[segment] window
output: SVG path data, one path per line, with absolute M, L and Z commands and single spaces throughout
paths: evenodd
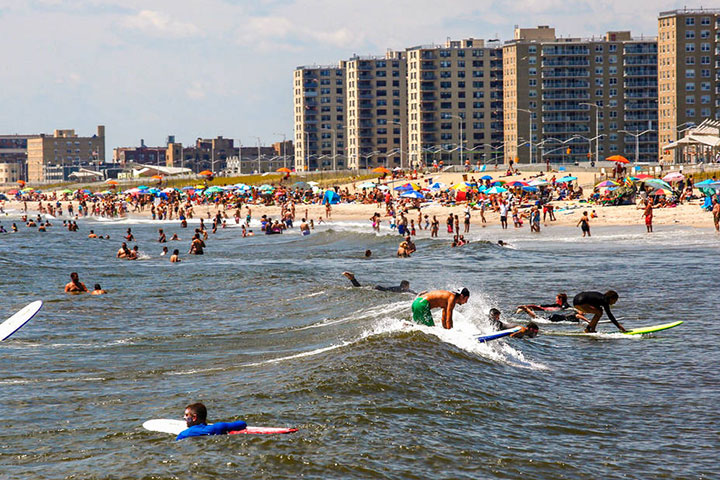
M 616 64 L 617 62 L 617 55 L 610 55 L 609 58 L 609 63 L 612 64 Z
M 451 56 L 451 52 L 448 50 L 440 50 L 439 53 L 439 57 L 443 58 L 447 58 Z
M 708 56 L 702 56 L 700 59 L 700 63 L 703 65 L 710 65 L 710 57 Z
M 484 62 L 481 60 L 475 60 L 472 62 L 472 66 L 475 67 L 481 68 L 484 66 Z
M 686 109 L 686 117 L 694 117 L 695 115 L 695 109 L 693 108 L 688 108 L 690 109 Z
M 711 95 L 703 95 L 699 98 L 701 98 L 700 103 L 703 104 L 710 104 L 711 99 L 710 96 Z
M 608 92 L 609 97 L 613 97 L 617 96 L 618 92 L 617 88 L 610 88 Z
M 603 95 L 603 90 L 601 89 L 597 89 L 599 90 L 595 90 L 595 96 L 598 97 L 602 97 Z
M 535 65 L 537 62 L 537 57 L 535 56 L 529 56 L 528 59 L 528 64 L 533 65 Z
M 528 91 L 528 95 L 530 98 L 534 98 L 537 97 L 537 90 L 531 89 Z
M 440 88 L 444 89 L 448 89 L 452 87 L 452 82 L 448 81 L 444 81 L 440 82 Z
M 528 74 L 531 75 L 537 75 L 537 69 L 534 67 L 528 69 Z
M 704 52 L 709 52 L 710 50 L 710 43 L 701 43 L 701 51 Z
M 693 17 L 686 17 L 685 22 L 686 26 L 691 26 L 695 25 L 695 18 Z
M 695 31 L 693 30 L 686 30 L 685 34 L 685 38 L 688 39 L 694 39 L 695 37 Z
M 700 114 L 702 118 L 710 117 L 710 109 L 708 108 L 702 108 Z
M 694 52 L 695 50 L 695 44 L 693 43 L 686 43 L 685 47 L 685 51 L 688 52 Z
M 595 60 L 594 58 L 595 63 L 603 63 L 603 57 L 601 56 L 595 56 Z
M 711 90 L 711 86 L 710 82 L 701 82 L 701 90 L 704 91 L 709 91 Z
M 609 75 L 617 75 L 617 67 L 615 66 L 610 66 L 608 70 Z
M 689 105 L 691 105 L 695 103 L 695 97 L 691 95 L 687 95 L 685 98 L 685 103 Z
M 685 74 L 685 78 L 695 78 L 695 70 L 693 69 L 686 69 Z
M 457 64 L 458 68 L 465 68 L 465 61 L 463 60 L 458 60 Z
M 704 78 L 710 78 L 710 70 L 708 69 L 702 69 L 701 72 L 701 77 Z
M 686 57 L 686 65 L 694 65 L 695 63 L 695 57 L 689 56 L 690 57 Z
M 457 84 L 458 88 L 464 89 L 465 87 L 465 81 L 458 81 Z
M 603 45 L 598 45 L 600 44 L 596 45 L 595 46 L 595 52 L 598 53 L 602 53 L 603 51 Z
M 608 51 L 612 53 L 613 52 L 617 52 L 617 44 L 610 44 L 608 50 Z
M 602 87 L 603 85 L 603 78 L 595 78 L 595 85 L 598 86 Z
M 484 88 L 484 82 L 482 81 L 473 81 L 472 83 L 472 87 L 476 89 L 480 88 Z
M 700 33 L 700 37 L 701 39 L 705 39 L 710 38 L 710 31 L 708 30 L 702 30 Z
M 603 67 L 595 67 L 595 74 L 598 75 L 603 75 Z
M 695 83 L 689 82 L 688 83 L 687 81 L 685 90 L 688 91 L 695 91 Z
M 702 17 L 701 20 L 701 25 L 710 25 L 710 17 Z
M 529 86 L 533 87 L 537 86 L 537 79 L 533 78 L 532 78 L 530 79 L 529 80 Z

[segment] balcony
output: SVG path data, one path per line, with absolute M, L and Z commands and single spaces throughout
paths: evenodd
M 587 125 L 575 124 L 559 124 L 557 125 L 551 124 L 549 125 L 543 125 L 542 132 L 544 134 L 558 134 L 565 133 L 572 134 L 581 133 L 579 134 L 589 133 L 589 128 Z
M 637 57 L 626 57 L 623 62 L 623 66 L 638 65 L 653 66 L 657 66 L 657 56 L 651 57 L 639 56 Z
M 656 101 L 628 101 L 625 105 L 625 109 L 634 111 L 639 110 L 657 110 L 657 105 L 658 105 Z
M 357 69 L 363 71 L 373 70 L 373 64 L 370 62 L 358 62 Z
M 657 98 L 657 89 L 650 89 L 628 90 L 626 88 L 624 95 L 624 100 L 635 99 L 648 99 Z
M 657 54 L 657 44 L 653 43 L 648 44 L 629 44 L 624 47 L 624 55 L 647 54 Z
M 316 91 L 306 91 L 302 94 L 307 98 L 316 97 L 318 96 L 318 92 Z
M 625 78 L 632 77 L 657 77 L 657 68 L 648 68 L 630 67 L 625 69 L 623 75 Z
M 373 135 L 373 130 L 371 129 L 360 129 L 358 133 L 359 137 L 372 137 Z
M 542 103 L 542 112 L 561 111 L 586 111 L 590 108 L 586 105 L 579 105 L 579 102 L 553 102 L 549 103 Z
M 370 72 L 365 72 L 362 71 L 358 72 L 358 79 L 362 80 L 366 80 L 373 79 L 374 77 L 374 75 Z
M 657 78 L 641 78 L 626 78 L 624 81 L 624 88 L 641 87 L 657 87 Z
M 423 84 L 420 86 L 420 90 L 423 91 L 436 91 L 437 89 L 437 87 L 433 84 Z
M 657 112 L 635 112 L 631 113 L 626 111 L 623 118 L 625 122 L 637 121 L 641 121 L 656 120 L 657 118 Z
M 589 81 L 585 80 L 543 80 L 542 85 L 543 89 L 585 89 L 589 88 Z
M 580 66 L 589 66 L 589 60 L 585 57 L 560 57 L 556 58 L 544 59 L 541 64 L 543 68 L 548 67 Z
M 567 123 L 586 122 L 590 122 L 590 115 L 586 113 L 550 113 L 548 114 L 543 114 L 542 119 L 543 123 Z
M 422 120 L 420 120 L 424 123 L 432 122 L 436 122 L 437 121 L 437 117 L 434 115 L 423 115 Z
M 589 55 L 589 47 L 580 45 L 555 45 L 553 46 L 544 46 L 542 49 L 542 56 L 572 56 Z
M 437 109 L 434 103 L 425 103 L 421 104 L 421 110 L 424 112 L 432 112 L 437 111 Z
M 421 75 L 421 80 L 436 80 L 437 78 L 434 72 L 423 72 L 422 77 Z
M 370 119 L 374 118 L 374 116 L 372 112 L 370 111 L 364 110 L 360 112 L 358 118 L 363 119 Z
M 436 65 L 432 62 L 422 62 L 420 66 L 421 70 L 435 70 L 437 69 Z
M 422 101 L 433 101 L 437 100 L 437 98 L 434 93 L 422 93 L 421 98 Z
M 590 76 L 589 71 L 585 69 L 556 68 L 548 70 L 542 70 L 542 78 L 584 78 Z

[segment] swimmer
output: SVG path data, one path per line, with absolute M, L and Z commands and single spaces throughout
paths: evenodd
M 492 308 L 489 312 L 488 319 L 495 330 L 500 331 L 518 327 L 520 325 L 506 324 L 500 320 L 501 313 L 497 308 Z M 537 324 L 533 322 L 531 322 L 526 326 L 521 327 L 521 330 L 510 335 L 512 338 L 522 338 L 526 336 L 529 338 L 534 338 L 539 333 L 539 328 Z
M 129 258 L 132 254 L 128 247 L 127 246 L 126 242 L 123 242 L 121 246 L 116 255 L 117 258 Z
M 498 240 L 497 244 L 502 247 L 510 246 L 509 245 L 508 243 L 503 241 L 504 240 Z
M 170 262 L 173 263 L 177 263 L 181 262 L 180 258 L 179 257 L 179 250 L 177 249 L 175 249 L 172 254 L 170 258 Z
M 70 274 L 71 282 L 67 283 L 64 289 L 66 293 L 78 294 L 79 293 L 88 292 L 88 290 L 84 283 L 79 281 L 79 277 L 77 272 L 73 272 Z
M 610 309 L 610 305 L 614 305 L 617 301 L 619 297 L 616 291 L 610 290 L 604 294 L 595 291 L 583 292 L 576 295 L 573 300 L 573 307 L 581 313 L 590 313 L 594 315 L 585 330 L 586 333 L 590 333 L 595 332 L 596 326 L 603 314 L 603 310 L 607 314 L 613 324 L 622 332 L 626 332 L 626 330 L 615 318 Z
M 94 290 L 91 293 L 91 295 L 98 295 L 107 294 L 107 291 L 101 288 L 100 284 L 98 283 L 97 282 L 94 286 Z
M 167 254 L 169 251 L 167 246 L 164 246 L 162 251 L 160 255 L 163 256 L 167 255 Z
M 453 312 L 456 305 L 462 305 L 468 302 L 470 292 L 467 288 L 463 288 L 451 292 L 451 291 L 440 290 L 421 292 L 412 304 L 413 321 L 419 324 L 430 326 L 435 326 L 431 313 L 432 308 L 442 308 L 442 326 L 446 329 L 452 329 L 453 325 Z
M 174 233 L 170 239 L 172 241 L 178 241 L 182 240 L 178 237 L 177 233 Z
M 242 421 L 230 422 L 217 422 L 210 425 L 207 424 L 207 410 L 204 404 L 200 403 L 195 403 L 187 406 L 183 417 L 186 422 L 187 429 L 182 431 L 175 440 L 181 440 L 189 437 L 226 434 L 231 431 L 244 430 L 247 426 L 246 422 Z
M 535 311 L 556 311 L 571 308 L 567 301 L 567 294 L 563 293 L 560 293 L 556 295 L 555 303 L 540 305 L 535 304 L 521 305 L 517 307 L 516 313 L 526 312 L 532 319 L 536 317 Z
M 98 238 L 98 237 L 94 232 L 94 230 L 90 230 L 90 232 L 88 236 L 88 238 Z
M 162 228 L 158 230 L 159 237 L 158 238 L 158 242 L 161 243 L 166 243 L 166 235 L 163 230 Z
M 371 258 L 372 254 L 372 251 L 369 249 L 368 248 L 365 252 L 364 256 L 366 259 Z
M 372 287 L 376 290 L 396 293 L 410 293 L 414 294 L 417 293 L 409 289 L 410 283 L 406 280 L 402 280 L 399 286 L 386 287 L 379 285 Z M 362 286 L 356 279 L 353 273 L 347 271 L 345 272 L 341 273 L 351 281 L 353 287 L 360 287 Z

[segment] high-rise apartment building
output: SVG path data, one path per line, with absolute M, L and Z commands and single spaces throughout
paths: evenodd
M 503 126 L 502 78 L 503 74 L 502 49 L 499 45 L 485 45 L 484 40 L 470 38 L 458 41 L 449 41 L 444 45 L 418 46 L 407 49 L 407 64 L 408 140 L 410 161 L 413 166 L 425 165 L 441 160 L 447 163 L 488 162 L 501 151 Z
M 295 69 L 293 82 L 294 96 L 295 167 L 297 170 L 336 169 L 347 169 L 347 155 L 345 137 L 345 80 L 346 74 L 345 61 L 338 65 L 330 66 L 302 66 Z
M 659 134 L 660 138 L 658 154 L 662 162 L 675 162 L 676 149 L 664 151 L 662 147 L 678 139 L 680 132 L 709 118 L 720 119 L 720 9 L 684 9 L 659 13 L 658 22 L 658 34 Z
M 74 130 L 56 130 L 52 136 L 42 135 L 36 138 L 30 138 L 27 142 L 28 155 L 27 164 L 27 176 L 29 182 L 39 182 L 68 180 L 68 174 L 82 167 L 86 167 L 94 165 L 98 166 L 105 162 L 105 127 L 99 124 L 96 134 L 91 137 L 78 137 Z
M 621 154 L 632 160 L 657 161 L 657 42 L 655 38 L 632 38 L 629 31 L 609 32 L 601 38 L 556 38 L 554 27 L 541 26 L 537 28 L 515 30 L 514 38 L 503 46 L 504 80 L 504 141 L 506 162 L 573 162 Z
M 359 168 L 363 169 L 384 166 L 391 168 L 408 166 L 407 115 L 407 93 L 406 82 L 407 64 L 404 52 L 389 51 L 384 57 L 353 57 L 346 62 L 347 81 L 346 108 L 347 151 L 349 162 L 347 166 L 354 169 Z

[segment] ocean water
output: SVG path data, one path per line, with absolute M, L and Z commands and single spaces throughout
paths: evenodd
M 545 228 L 538 236 L 522 230 L 472 227 L 470 245 L 453 249 L 443 231 L 438 240 L 419 234 L 418 251 L 410 260 L 393 257 L 400 239 L 388 230 L 372 234 L 368 222 L 339 222 L 319 226 L 308 238 L 292 232 L 283 235 L 242 238 L 234 225 L 210 235 L 205 256 L 188 256 L 190 232 L 175 223 L 133 219 L 120 221 L 81 219 L 79 232 L 67 232 L 57 225 L 45 234 L 22 227 L 19 233 L 0 235 L 0 266 L 5 291 L 0 300 L 4 319 L 36 298 L 46 302 L 40 313 L 0 347 L 0 397 L 5 427 L 0 430 L 0 479 L 67 479 L 286 478 L 337 479 L 514 478 L 532 479 L 667 478 L 720 478 L 717 460 L 720 391 L 716 363 L 720 355 L 716 276 L 720 239 L 710 229 L 659 227 L 649 236 L 643 226 L 594 228 L 592 239 L 581 239 L 578 228 Z M 590 338 L 552 335 L 580 330 L 579 325 L 541 323 L 541 335 L 531 340 L 505 339 L 479 345 L 472 336 L 491 331 L 485 317 L 490 307 L 500 308 L 506 321 L 527 321 L 513 312 L 517 304 L 551 302 L 558 291 L 604 290 L 613 288 L 621 295 L 613 311 L 627 328 L 685 320 L 683 326 L 644 338 L 616 334 L 611 324 L 600 324 L 601 334 Z M 185 405 L 198 401 L 206 403 L 211 421 L 245 419 L 250 425 L 298 427 L 299 433 L 279 436 L 215 436 L 175 442 L 172 436 L 143 430 L 142 423 L 151 418 L 181 418 Z M 469 287 L 471 301 L 457 309 L 453 331 L 408 324 L 413 296 L 352 287 L 340 273 L 350 269 L 363 285 L 395 285 L 406 278 L 415 290 Z M 62 290 L 72 270 L 90 287 L 99 282 L 109 295 L 65 295 Z M 137 262 L 114 258 L 127 227 L 133 228 L 142 256 Z M 170 264 L 156 241 L 158 227 L 182 237 L 166 246 L 181 249 L 182 264 Z M 111 240 L 87 240 L 88 229 L 111 236 Z M 496 246 L 498 238 L 510 242 L 510 249 Z M 362 257 L 368 247 L 374 253 L 369 260 Z M 0 222 L 8 228 L 13 216 Z

